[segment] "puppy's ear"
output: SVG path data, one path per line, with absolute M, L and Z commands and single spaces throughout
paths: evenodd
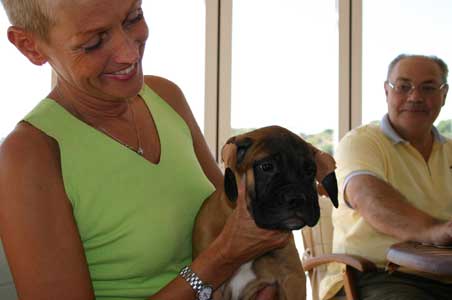
M 235 174 L 234 174 L 232 170 L 228 167 L 225 171 L 224 180 L 224 187 L 225 193 L 231 202 L 235 202 L 237 199 L 238 195 L 238 191 Z
M 241 164 L 244 159 L 244 158 L 249 147 L 253 144 L 253 140 L 250 138 L 246 138 L 236 143 L 237 147 L 237 154 L 236 161 L 237 165 Z
M 237 162 L 236 164 L 237 149 L 237 145 L 233 143 L 227 143 L 222 147 L 221 154 L 221 158 L 224 164 L 225 168 L 231 167 L 235 169 Z
M 336 177 L 335 172 L 332 172 L 327 175 L 324 178 L 321 182 L 322 185 L 325 189 L 335 208 L 339 207 L 338 206 L 338 190 L 337 181 Z

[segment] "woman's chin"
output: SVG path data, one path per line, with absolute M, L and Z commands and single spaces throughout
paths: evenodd
M 124 81 L 115 81 L 107 80 L 107 84 L 103 85 L 103 89 L 104 93 L 120 99 L 126 98 L 130 98 L 135 96 L 139 93 L 143 86 L 144 79 L 142 75 L 138 76 L 132 80 Z

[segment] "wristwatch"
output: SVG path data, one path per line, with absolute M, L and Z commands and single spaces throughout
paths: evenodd
M 198 277 L 196 273 L 193 272 L 189 266 L 185 266 L 185 267 L 181 269 L 179 275 L 186 280 L 196 293 L 197 297 L 197 300 L 212 300 L 212 296 L 213 290 L 212 286 L 203 283 L 203 281 Z

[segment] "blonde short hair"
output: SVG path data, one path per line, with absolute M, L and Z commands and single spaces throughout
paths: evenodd
M 52 25 L 55 25 L 55 20 L 51 16 L 48 0 L 1 0 L 11 24 L 22 28 L 28 31 L 36 34 L 43 39 L 47 39 L 49 30 Z

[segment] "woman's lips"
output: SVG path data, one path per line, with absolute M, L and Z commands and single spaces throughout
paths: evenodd
M 138 65 L 139 64 L 135 63 L 126 68 L 122 70 L 111 73 L 105 73 L 104 76 L 110 79 L 125 81 L 129 80 L 135 76 L 138 70 Z

